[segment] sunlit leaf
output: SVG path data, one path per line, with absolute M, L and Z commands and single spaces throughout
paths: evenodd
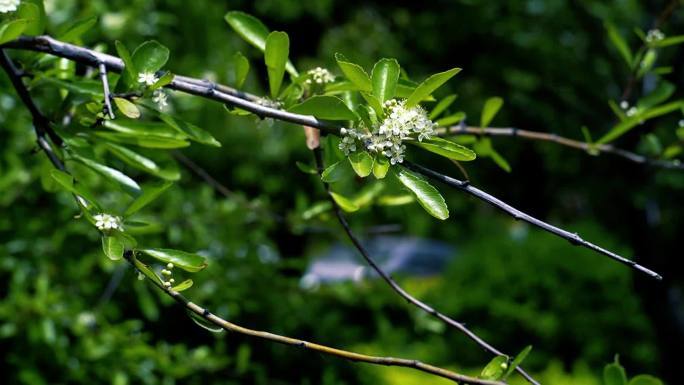
M 340 98 L 333 96 L 318 95 L 307 99 L 301 103 L 291 107 L 288 111 L 299 114 L 306 115 L 311 115 L 319 119 L 334 120 L 355 120 L 357 117 Z
M 139 251 L 165 263 L 173 263 L 173 265 L 189 272 L 197 272 L 207 267 L 206 259 L 199 255 L 178 250 L 157 248 L 151 249 L 143 249 Z
M 191 279 L 187 279 L 182 282 L 170 288 L 173 290 L 179 292 L 183 291 L 193 286 L 193 280 Z
M 168 60 L 170 52 L 168 48 L 156 41 L 152 40 L 143 43 L 134 50 L 132 57 L 133 64 L 137 71 L 142 73 L 143 72 L 153 73 L 162 69 Z
M 289 36 L 284 32 L 280 32 L 276 31 L 269 34 L 266 40 L 264 55 L 264 58 L 267 69 L 270 91 L 273 98 L 277 96 L 281 86 L 289 53 Z
M 481 372 L 479 376 L 480 378 L 488 380 L 497 380 L 501 379 L 505 372 L 508 367 L 508 357 L 504 356 L 496 356 L 489 362 Z
M 400 67 L 396 59 L 392 59 L 382 58 L 374 65 L 371 76 L 371 80 L 373 93 L 381 102 L 383 102 L 394 97 L 397 83 L 400 73 Z
M 481 114 L 480 127 L 487 127 L 501 108 L 503 104 L 503 99 L 499 97 L 492 97 L 487 99 L 485 103 Z
M 166 182 L 156 185 L 150 186 L 146 186 L 141 195 L 134 200 L 129 206 L 124 213 L 124 216 L 129 216 L 134 214 L 153 201 L 158 197 L 167 189 L 174 183 L 171 182 Z
M 360 151 L 350 154 L 348 158 L 351 165 L 356 174 L 361 177 L 366 177 L 372 173 L 373 167 L 373 158 L 368 152 L 364 151 Z
M 423 179 L 402 167 L 393 173 L 401 183 L 414 194 L 421 206 L 431 215 L 439 219 L 444 220 L 449 217 L 449 213 L 448 208 L 444 199 L 437 189 Z
M 349 62 L 343 54 L 336 53 L 335 58 L 339 66 L 343 73 L 347 78 L 352 83 L 360 90 L 367 92 L 371 92 L 372 90 L 371 80 L 369 76 L 362 67 L 354 63 Z
M 131 178 L 120 171 L 83 156 L 72 154 L 73 159 L 78 161 L 101 175 L 112 182 L 117 184 L 122 187 L 124 191 L 134 196 L 140 195 L 141 191 L 140 186 Z
M 123 240 L 115 233 L 110 235 L 104 234 L 102 236 L 102 246 L 104 254 L 111 260 L 119 260 L 123 258 L 124 248 L 124 244 Z
M 353 212 L 358 210 L 359 206 L 350 199 L 340 194 L 334 192 L 330 192 L 331 196 L 339 206 L 343 210 L 347 212 Z
M 436 90 L 459 72 L 462 70 L 459 68 L 453 68 L 451 69 L 440 73 L 434 74 L 429 77 L 420 84 L 416 88 L 406 101 L 406 107 L 409 108 L 414 106 L 424 100 Z
M 448 140 L 437 137 L 434 137 L 430 139 L 425 139 L 422 141 L 412 140 L 407 143 L 411 144 L 429 151 L 457 161 L 473 161 L 476 157 L 476 153 L 470 149 L 461 145 Z

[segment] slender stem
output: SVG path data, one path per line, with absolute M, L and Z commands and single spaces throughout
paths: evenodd
M 106 65 L 104 63 L 100 62 L 98 66 L 100 77 L 103 85 L 104 101 L 106 112 L 109 115 L 110 119 L 115 119 L 114 111 L 111 104 L 112 96 L 110 92 L 109 84 L 108 82 Z
M 606 153 L 616 155 L 636 163 L 659 167 L 667 169 L 673 169 L 684 170 L 684 163 L 677 159 L 670 161 L 649 158 L 632 152 L 617 148 L 609 144 L 601 144 L 597 145 L 575 140 L 550 133 L 518 129 L 511 127 L 477 127 L 458 125 L 436 130 L 439 135 L 465 135 L 488 136 L 518 137 L 532 140 L 550 142 L 584 151 L 591 154 Z
M 492 385 L 505 385 L 503 382 L 484 380 L 460 374 L 415 360 L 389 357 L 372 356 L 353 352 L 268 332 L 251 329 L 230 322 L 214 314 L 205 308 L 191 301 L 178 292 L 164 287 L 159 281 L 149 280 L 158 288 L 188 310 L 207 321 L 227 331 L 233 332 L 286 345 L 294 346 L 353 361 L 388 366 L 396 366 L 412 368 L 430 374 L 452 380 L 458 383 L 467 384 Z M 125 256 L 126 260 L 134 266 L 132 251 L 126 251 Z
M 463 323 L 457 321 L 447 316 L 430 306 L 414 297 L 399 285 L 389 274 L 384 271 L 366 249 L 355 234 L 353 232 L 340 207 L 330 194 L 329 183 L 322 182 L 324 185 L 329 198 L 332 204 L 337 220 L 343 228 L 347 236 L 366 262 L 390 287 L 395 292 L 409 303 L 440 320 L 446 324 L 459 330 L 485 350 L 493 354 L 500 355 L 505 355 L 466 327 Z M 314 150 L 315 161 L 319 175 L 322 175 L 323 167 L 321 152 L 319 147 Z M 516 369 L 526 380 L 535 385 L 539 385 L 539 383 L 521 367 L 517 365 Z

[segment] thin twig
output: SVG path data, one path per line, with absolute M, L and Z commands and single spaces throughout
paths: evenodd
M 341 126 L 321 121 L 310 115 L 302 115 L 267 107 L 254 101 L 260 98 L 231 88 L 207 81 L 176 75 L 168 87 L 183 92 L 232 105 L 250 112 L 262 117 L 268 117 L 297 124 L 318 128 L 323 132 L 339 135 Z M 498 199 L 462 181 L 454 179 L 418 165 L 413 165 L 422 169 L 422 173 L 467 192 L 499 208 L 517 219 L 523 214 L 526 221 L 531 224 L 584 247 L 617 260 L 656 279 L 663 279 L 660 275 L 636 263 L 584 240 L 578 236 L 523 213 Z M 1 46 L 3 47 L 23 49 L 47 53 L 93 66 L 97 66 L 101 62 L 105 63 L 110 71 L 121 72 L 124 66 L 123 61 L 119 58 L 81 47 L 59 41 L 47 36 L 22 37 Z
M 107 71 L 105 63 L 99 62 L 98 66 L 100 77 L 103 85 L 104 101 L 106 112 L 112 120 L 116 118 L 115 117 L 111 102 L 112 98 L 110 91 L 107 75 Z
M 438 311 L 432 307 L 414 297 L 404 289 L 387 273 L 383 270 L 362 244 L 353 232 L 340 207 L 330 194 L 329 183 L 322 182 L 333 206 L 334 211 L 338 221 L 343 228 L 347 236 L 366 262 L 390 287 L 395 292 L 409 303 L 440 320 L 448 325 L 457 329 L 485 350 L 493 354 L 504 356 L 505 354 L 495 348 L 469 329 L 462 323 L 455 320 Z M 314 153 L 315 161 L 319 175 L 322 176 L 323 166 L 321 152 L 321 148 L 315 148 Z M 521 367 L 517 365 L 516 369 L 526 380 L 535 385 L 539 385 L 539 383 Z
M 519 137 L 532 140 L 550 142 L 584 151 L 592 155 L 602 153 L 606 153 L 616 155 L 636 163 L 659 167 L 667 169 L 673 169 L 684 170 L 684 163 L 677 159 L 670 161 L 646 157 L 633 152 L 617 148 L 609 144 L 592 144 L 560 136 L 556 134 L 527 130 L 519 129 L 511 127 L 478 127 L 459 125 L 443 128 L 437 130 L 438 135 L 464 135 L 487 136 Z

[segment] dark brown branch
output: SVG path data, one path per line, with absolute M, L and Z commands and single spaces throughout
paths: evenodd
M 328 197 L 332 204 L 337 220 L 343 228 L 347 236 L 366 262 L 390 287 L 396 293 L 410 304 L 415 306 L 421 310 L 450 326 L 455 328 L 464 334 L 485 350 L 493 354 L 502 356 L 506 355 L 488 343 L 461 323 L 447 316 L 430 306 L 414 297 L 404 289 L 387 273 L 382 269 L 362 244 L 353 232 L 340 207 L 330 194 L 329 183 L 321 182 L 324 184 Z M 320 177 L 323 171 L 323 165 L 320 147 L 314 150 L 315 162 Z M 522 376 L 532 384 L 538 385 L 540 384 L 519 365 L 516 369 Z
M 296 114 L 263 106 L 256 102 L 260 98 L 233 89 L 229 87 L 215 84 L 207 81 L 180 76 L 176 76 L 173 81 L 168 87 L 177 90 L 235 106 L 263 117 L 268 117 L 297 124 L 318 128 L 325 133 L 339 134 L 340 126 L 320 121 L 312 116 Z M 456 179 L 454 179 L 418 165 L 411 165 L 425 175 L 462 190 L 480 199 L 497 207 L 517 219 L 523 219 L 535 226 L 539 227 L 574 243 L 619 261 L 656 279 L 663 279 L 660 275 L 636 263 L 582 239 L 579 235 L 568 232 L 531 216 L 527 215 L 485 192 Z M 120 72 L 123 68 L 123 62 L 118 58 L 81 47 L 58 41 L 47 36 L 22 37 L 12 42 L 7 43 L 2 47 L 25 49 L 48 53 L 94 66 L 104 62 L 109 70 Z
M 684 170 L 684 164 L 679 160 L 674 160 L 670 161 L 650 158 L 633 152 L 617 148 L 609 144 L 592 144 L 560 136 L 555 134 L 535 131 L 525 130 L 509 127 L 478 127 L 457 125 L 452 127 L 437 129 L 438 135 L 464 135 L 487 136 L 519 137 L 532 140 L 549 142 L 584 151 L 590 154 L 606 153 L 616 155 L 636 163 L 668 169 L 673 169 Z

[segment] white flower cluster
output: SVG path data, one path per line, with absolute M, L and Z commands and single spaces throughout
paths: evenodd
M 435 124 L 429 119 L 424 109 L 418 105 L 411 108 L 405 108 L 405 101 L 398 101 L 393 99 L 384 102 L 385 119 L 370 133 L 365 133 L 352 129 L 341 130 L 343 136 L 339 148 L 347 155 L 351 152 L 356 151 L 356 140 L 362 141 L 367 149 L 372 152 L 380 153 L 389 158 L 392 165 L 403 162 L 406 147 L 402 142 L 407 139 L 416 139 L 420 141 L 430 138 L 434 133 Z
M 168 96 L 162 87 L 153 91 L 152 98 L 153 102 L 157 104 L 160 109 L 164 109 L 168 104 Z M 148 72 L 138 73 L 138 82 L 146 86 L 150 86 L 156 83 L 159 79 L 154 73 Z
M 0 0 L 0 13 L 6 13 L 16 11 L 20 3 L 20 0 Z
M 646 41 L 650 43 L 662 40 L 666 37 L 665 36 L 659 29 L 651 29 L 653 30 L 649 30 L 646 36 Z
M 632 106 L 633 107 L 629 107 L 629 103 L 627 101 L 623 100 L 620 104 L 620 108 L 624 110 L 625 110 L 625 112 L 626 116 L 631 117 L 636 115 L 638 111 L 636 107 Z
M 104 213 L 98 214 L 93 217 L 96 221 L 95 225 L 98 229 L 102 231 L 115 230 L 123 231 L 123 226 L 119 217 Z
M 166 269 L 163 269 L 161 272 L 164 277 L 169 277 L 168 280 L 167 280 L 163 282 L 163 286 L 167 288 L 171 287 L 174 282 L 175 284 L 175 280 L 176 279 L 172 278 L 172 271 L 171 271 L 174 267 L 173 263 L 169 262 L 166 266 Z
M 317 67 L 313 69 L 308 71 L 307 74 L 309 77 L 305 82 L 308 84 L 316 83 L 314 84 L 323 84 L 327 83 L 334 82 L 335 78 L 327 69 L 321 67 Z
M 282 107 L 282 103 L 276 100 L 272 100 L 264 97 L 265 98 L 259 98 L 256 102 L 256 103 L 265 107 L 276 109 L 281 109 Z

